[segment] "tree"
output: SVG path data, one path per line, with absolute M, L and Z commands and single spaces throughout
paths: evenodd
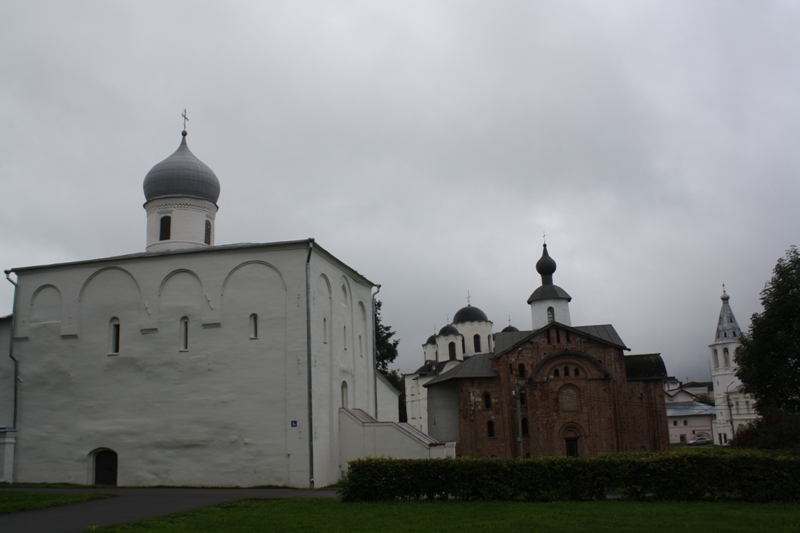
M 405 389 L 403 376 L 398 369 L 389 369 L 390 363 L 393 363 L 398 356 L 398 351 L 399 339 L 394 339 L 395 331 L 389 326 L 383 324 L 381 315 L 382 301 L 376 300 L 375 304 L 376 340 L 376 366 L 378 371 L 401 393 L 399 397 L 399 420 L 404 423 L 407 419 L 405 401 Z
M 741 347 L 736 350 L 735 358 L 739 368 L 736 374 L 744 385 L 745 390 L 756 399 L 758 412 L 763 413 L 776 410 L 800 413 L 800 254 L 796 246 L 792 246 L 776 264 L 772 277 L 761 293 L 763 312 L 753 314 L 749 331 L 740 337 Z

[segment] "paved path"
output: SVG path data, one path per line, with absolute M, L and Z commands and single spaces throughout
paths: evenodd
M 267 499 L 298 498 L 337 498 L 336 491 L 323 490 L 269 489 L 202 489 L 180 488 L 76 488 L 63 489 L 42 488 L 2 488 L 1 490 L 60 493 L 102 493 L 119 495 L 112 498 L 29 511 L 0 515 L 0 533 L 85 533 L 90 525 L 103 526 L 126 523 L 192 510 L 228 501 L 250 498 Z

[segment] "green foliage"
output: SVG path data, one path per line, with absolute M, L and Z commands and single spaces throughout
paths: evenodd
M 767 411 L 762 413 L 760 418 L 750 423 L 744 428 L 737 431 L 735 437 L 731 443 L 733 447 L 778 450 L 791 450 L 800 453 L 800 414 L 777 411 Z
M 5 490 L 0 491 L 0 514 L 5 514 L 68 504 L 83 502 L 110 497 L 113 495 L 90 493 L 51 493 Z
M 314 499 L 286 499 L 282 500 L 251 500 L 228 503 L 179 514 L 136 523 L 102 528 L 102 532 L 161 533 L 182 533 L 321 532 L 331 533 L 376 532 L 387 533 L 424 531 L 462 533 L 491 533 L 510 531 L 597 533 L 673 533 L 677 531 L 724 531 L 730 533 L 758 531 L 781 532 L 796 531 L 800 518 L 800 506 L 793 504 L 766 504 L 697 502 L 693 503 L 610 501 L 537 503 L 503 502 L 438 502 L 400 501 L 347 504 L 336 500 Z
M 637 453 L 611 454 L 594 459 L 551 457 L 528 459 L 489 459 L 463 458 L 447 460 L 405 460 L 382 458 L 361 459 L 351 462 L 340 492 L 344 501 L 421 500 L 581 501 L 603 499 L 610 493 L 620 493 L 623 498 L 683 501 L 713 500 L 736 500 L 758 502 L 800 500 L 800 456 L 779 455 L 762 452 L 721 449 L 712 453 L 695 454 L 681 453 Z
M 752 314 L 750 330 L 740 338 L 741 345 L 734 356 L 738 365 L 737 376 L 745 386 L 745 390 L 755 398 L 760 413 L 776 410 L 800 413 L 800 251 L 793 245 L 776 264 L 772 277 L 761 293 L 762 313 Z
M 376 365 L 379 372 L 401 393 L 399 397 L 399 420 L 404 423 L 407 419 L 405 400 L 405 388 L 403 376 L 397 369 L 389 369 L 390 363 L 393 363 L 398 356 L 398 351 L 399 339 L 393 339 L 395 332 L 391 327 L 383 324 L 381 315 L 382 301 L 376 300 L 375 306 L 376 320 Z
M 395 332 L 391 327 L 383 324 L 381 315 L 382 301 L 376 300 L 375 304 L 376 324 L 376 334 L 377 368 L 386 376 L 389 372 L 389 364 L 394 362 L 398 355 L 398 349 L 399 339 L 393 339 Z

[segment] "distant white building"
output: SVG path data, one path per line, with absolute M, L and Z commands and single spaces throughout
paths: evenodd
M 714 341 L 709 347 L 710 353 L 716 417 L 713 426 L 715 444 L 727 445 L 740 428 L 757 418 L 754 399 L 742 391 L 742 384 L 735 374 L 738 368 L 735 361 L 735 354 L 740 344 L 741 331 L 729 304 L 730 297 L 723 288 L 721 308 Z
M 423 347 L 424 364 L 413 373 L 404 376 L 406 393 L 407 423 L 422 432 L 428 435 L 428 405 L 427 390 L 424 386 L 428 381 L 458 365 L 466 359 L 477 354 L 493 352 L 492 323 L 481 309 L 468 305 L 455 312 L 452 323 L 443 327 L 438 333 L 429 337 Z
M 57 482 L 135 485 L 250 486 L 270 484 L 303 487 L 328 485 L 337 482 L 350 459 L 363 456 L 444 457 L 446 447 L 397 422 L 397 392 L 376 374 L 374 363 L 373 283 L 312 240 L 216 246 L 214 234 L 220 185 L 215 174 L 189 151 L 185 132 L 177 152 L 151 169 L 144 180 L 147 251 L 124 256 L 11 269 L 6 276 L 16 286 L 13 315 L 0 320 L 0 481 Z
M 670 443 L 685 443 L 701 435 L 713 442 L 712 424 L 715 417 L 715 407 L 701 402 L 704 397 L 713 398 L 713 391 L 711 382 L 691 382 L 684 384 L 676 380 L 670 380 L 665 383 L 665 400 Z

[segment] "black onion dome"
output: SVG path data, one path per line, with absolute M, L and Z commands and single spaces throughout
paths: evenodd
M 427 340 L 425 344 L 426 345 L 435 345 L 436 343 L 436 335 L 431 335 Z
M 460 335 L 459 331 L 452 325 L 447 325 L 440 330 L 438 334 L 440 336 L 456 335 L 456 336 Z
M 506 326 L 508 327 L 502 328 L 504 329 L 500 332 L 519 332 L 519 330 L 515 327 L 511 325 Z
M 220 184 L 214 172 L 191 152 L 186 141 L 187 131 L 183 131 L 181 144 L 175 152 L 167 158 L 154 166 L 147 174 L 143 183 L 144 194 L 147 201 L 160 198 L 179 197 L 190 197 L 205 200 L 216 204 L 220 194 Z
M 454 314 L 453 324 L 471 322 L 489 321 L 487 315 L 479 308 L 469 305 L 462 308 Z
M 547 250 L 547 246 L 545 243 L 543 246 L 543 252 L 542 256 L 536 264 L 536 269 L 539 274 L 543 276 L 551 276 L 555 272 L 557 267 L 556 263 L 549 255 Z

